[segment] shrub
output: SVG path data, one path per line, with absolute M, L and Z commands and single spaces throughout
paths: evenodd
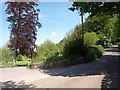
M 84 49 L 83 46 L 81 42 L 82 42 L 81 39 L 75 39 L 77 40 L 70 41 L 66 43 L 63 50 L 64 50 L 63 53 L 64 57 L 67 58 L 73 55 L 78 55 L 78 53 L 80 57 L 82 54 L 82 57 L 84 53 Z
M 66 43 L 64 47 L 64 54 L 65 58 L 72 57 L 70 56 L 75 55 L 84 56 L 85 55 L 85 51 L 86 51 L 84 46 L 82 44 L 82 40 L 79 34 L 79 37 L 74 36 L 76 35 L 71 35 L 73 36 L 69 36 L 71 37 L 67 39 L 69 39 Z M 84 38 L 84 44 L 87 45 L 95 45 L 98 39 L 96 33 L 92 32 L 90 33 L 85 33 Z
M 88 46 L 93 49 L 96 54 L 98 58 L 102 56 L 103 55 L 105 51 L 104 48 L 100 45 L 91 45 L 93 46 Z
M 85 52 L 86 52 L 85 58 L 85 62 L 89 62 L 95 60 L 97 58 L 101 57 L 105 51 L 104 52 L 104 48 L 100 45 L 93 45 L 89 46 L 86 46 Z
M 101 53 L 102 51 L 102 56 L 105 52 L 104 48 L 100 45 L 96 45 L 95 48 L 96 46 Z
M 85 57 L 85 63 L 93 61 L 97 58 L 97 56 L 93 49 L 89 50 Z
M 97 43 L 98 45 L 102 45 L 103 47 L 107 48 L 112 46 L 112 42 L 111 39 L 102 34 L 97 35 L 99 36 L 99 39 Z
M 89 34 L 87 31 L 84 35 L 84 45 L 95 45 L 98 40 L 98 38 L 95 32 L 90 32 Z

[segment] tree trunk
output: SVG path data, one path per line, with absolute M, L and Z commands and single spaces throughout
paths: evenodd
M 14 51 L 13 58 L 13 66 L 17 65 L 16 64 L 16 47 L 14 47 Z
M 84 45 L 84 31 L 83 18 L 83 12 L 81 8 L 81 16 L 82 28 L 81 35 L 82 33 L 82 45 Z

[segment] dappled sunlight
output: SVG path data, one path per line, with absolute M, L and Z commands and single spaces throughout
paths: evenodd
M 101 82 L 102 83 L 101 86 L 103 88 L 118 88 L 119 84 L 118 81 L 119 81 L 118 77 L 118 73 L 113 73 L 109 74 L 106 74 Z
M 22 80 L 18 82 L 16 82 L 11 80 L 9 81 L 2 82 L 2 86 L 3 90 L 5 88 L 34 88 L 36 87 L 32 84 L 28 84 L 23 80 Z

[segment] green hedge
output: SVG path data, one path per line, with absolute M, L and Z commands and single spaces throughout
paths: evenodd
M 93 61 L 97 58 L 101 57 L 105 51 L 103 47 L 100 45 L 89 45 L 91 46 L 86 46 L 85 52 L 86 52 L 85 58 L 85 62 L 88 62 Z

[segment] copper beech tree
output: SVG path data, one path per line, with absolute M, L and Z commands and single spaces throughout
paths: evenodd
M 7 4 L 7 7 L 5 11 L 9 16 L 7 17 L 7 21 L 11 23 L 10 24 L 9 29 L 11 30 L 10 37 L 10 42 L 8 46 L 8 47 L 14 51 L 13 58 L 13 62 L 14 66 L 16 63 L 16 57 L 18 54 L 25 55 L 28 57 L 33 58 L 35 48 L 36 48 L 35 42 L 36 40 L 37 31 L 37 27 L 39 28 L 41 27 L 41 23 L 38 20 L 40 19 L 38 18 L 39 12 L 40 10 L 35 7 L 39 5 L 35 2 L 7 2 L 4 4 Z

